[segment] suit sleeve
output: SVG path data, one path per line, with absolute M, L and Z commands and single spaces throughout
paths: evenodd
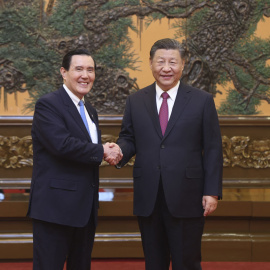
M 50 102 L 46 99 L 40 99 L 36 104 L 33 122 L 32 135 L 33 140 L 38 140 L 40 145 L 41 145 L 51 154 L 66 159 L 73 160 L 77 162 L 95 165 L 99 165 L 101 163 L 103 156 L 103 146 L 100 144 L 94 144 L 89 142 L 83 135 L 76 124 L 75 120 L 64 116 L 63 107 L 61 111 L 55 103 Z M 74 124 L 71 129 L 70 121 L 75 123 Z
M 222 143 L 221 134 L 220 130 L 218 117 L 215 106 L 214 102 L 213 97 L 209 95 L 204 108 L 203 123 L 203 137 L 204 153 L 203 153 L 205 181 L 204 190 L 204 195 L 215 195 L 222 199 L 222 180 L 223 164 Z
M 131 106 L 130 95 L 127 99 L 126 104 L 121 130 L 119 136 L 119 137 L 116 143 L 119 145 L 122 151 L 123 155 L 122 161 L 118 164 L 117 168 L 119 168 L 123 166 L 134 156 L 136 152 L 136 148 L 132 120 L 131 110 Z

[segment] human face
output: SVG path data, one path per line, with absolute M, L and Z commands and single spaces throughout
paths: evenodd
M 85 55 L 73 55 L 71 59 L 70 67 L 69 70 L 64 69 L 66 68 L 61 67 L 60 71 L 62 75 L 65 84 L 72 93 L 76 95 L 79 99 L 82 99 L 91 89 L 93 85 L 95 78 L 95 74 L 94 61 L 91 56 Z
M 181 58 L 180 54 L 178 50 L 172 49 L 167 50 L 165 49 L 158 49 L 155 53 L 153 59 L 150 59 L 150 67 L 152 71 L 152 73 L 158 85 L 163 91 L 167 91 L 174 87 L 177 84 L 181 77 L 185 62 Z

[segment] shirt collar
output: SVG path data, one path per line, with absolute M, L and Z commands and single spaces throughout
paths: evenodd
M 63 84 L 63 86 L 65 90 L 71 99 L 74 103 L 75 105 L 79 105 L 78 104 L 80 100 L 75 94 L 71 92 L 65 84 Z M 84 98 L 83 96 L 82 100 L 84 104 L 85 103 Z
M 172 100 L 175 101 L 178 90 L 180 83 L 180 81 L 179 81 L 176 86 L 175 86 L 169 90 L 167 92 Z M 161 94 L 166 91 L 164 91 L 159 87 L 157 83 L 155 83 L 156 88 L 156 92 L 157 98 L 162 98 L 161 95 Z

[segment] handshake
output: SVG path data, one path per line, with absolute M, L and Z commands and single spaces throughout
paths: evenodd
M 104 151 L 104 160 L 110 164 L 111 165 L 117 165 L 119 163 L 123 156 L 122 152 L 120 148 L 117 144 L 113 143 L 108 143 L 107 141 L 107 143 L 103 145 Z

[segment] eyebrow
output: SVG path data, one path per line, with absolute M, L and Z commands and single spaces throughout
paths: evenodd
M 158 59 L 164 59 L 166 58 L 162 56 L 158 56 Z M 177 58 L 173 57 L 171 58 L 168 59 L 170 60 L 177 60 Z
M 84 66 L 78 65 L 79 66 L 74 66 L 74 68 L 84 68 Z M 88 66 L 85 68 L 90 69 L 88 68 L 94 69 L 94 66 Z

